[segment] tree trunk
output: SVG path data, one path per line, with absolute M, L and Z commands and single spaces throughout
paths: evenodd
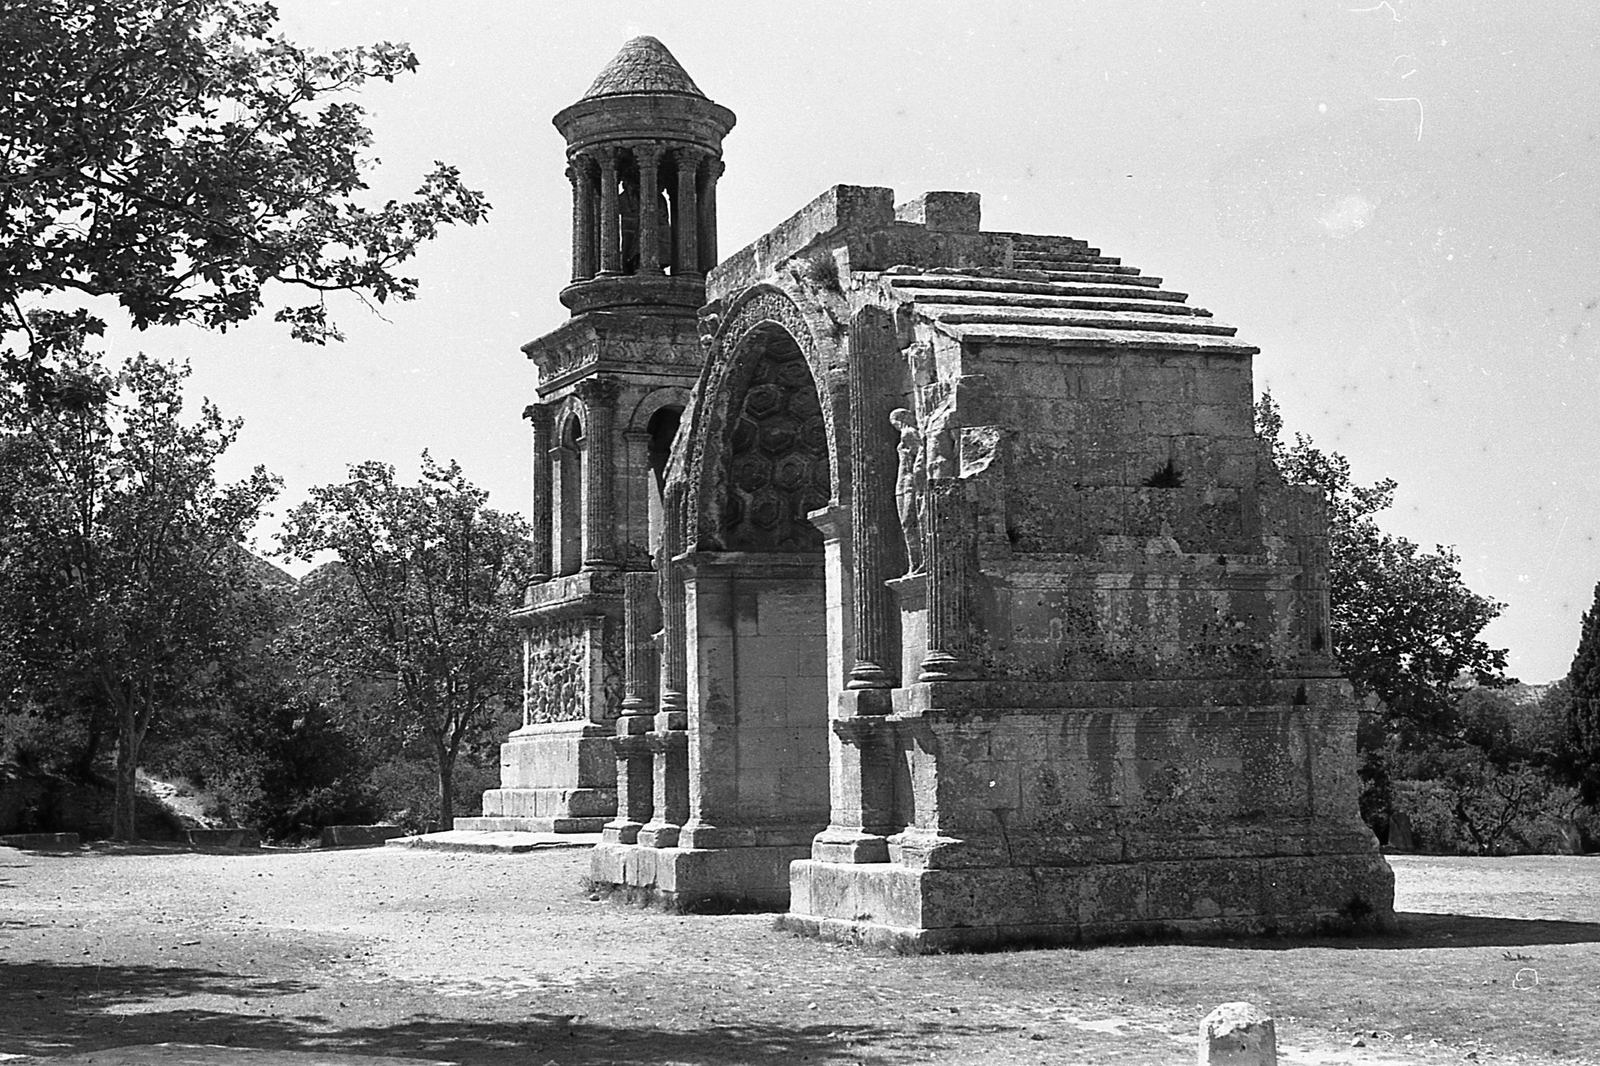
M 129 707 L 120 711 L 116 750 L 112 834 L 113 839 L 130 843 L 138 841 L 135 819 L 136 776 L 139 746 L 133 709 Z
M 453 757 L 446 745 L 441 742 L 436 744 L 436 755 L 438 774 L 438 814 L 441 832 L 453 829 Z

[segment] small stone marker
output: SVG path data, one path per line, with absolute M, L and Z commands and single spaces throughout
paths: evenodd
M 1277 1066 L 1275 1024 L 1269 1015 L 1247 1002 L 1232 1002 L 1217 1007 L 1201 1023 L 1199 1038 L 1198 1066 Z

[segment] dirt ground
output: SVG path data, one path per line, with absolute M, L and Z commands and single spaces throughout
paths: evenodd
M 1396 938 L 1138 946 L 907 958 L 818 943 L 774 931 L 770 916 L 672 916 L 591 900 L 584 884 L 588 854 L 579 848 L 500 856 L 387 849 L 234 853 L 103 847 L 58 854 L 0 849 L 0 1055 L 106 1062 L 105 1049 L 169 1043 L 280 1050 L 307 1064 L 326 1052 L 483 1064 L 985 1063 L 1192 1063 L 1198 1021 L 1218 1003 L 1250 999 L 1277 1017 L 1281 1061 L 1288 1063 L 1600 1062 L 1600 857 L 1495 859 L 1394 858 L 1406 934 Z

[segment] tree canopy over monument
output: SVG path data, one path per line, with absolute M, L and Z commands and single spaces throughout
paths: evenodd
M 111 296 L 139 328 L 187 322 L 221 330 L 255 316 L 275 283 L 300 291 L 307 300 L 287 303 L 274 313 L 298 339 L 319 343 L 341 336 L 322 299 L 329 292 L 350 291 L 377 302 L 412 299 L 417 283 L 398 270 L 442 224 L 480 221 L 489 205 L 444 163 L 425 176 L 413 199 L 368 207 L 356 202 L 371 164 L 371 138 L 362 108 L 344 97 L 370 79 L 392 80 L 418 66 L 408 46 L 386 43 L 322 53 L 295 45 L 276 34 L 274 6 L 255 0 L 124 0 L 84 3 L 73 0 L 22 0 L 0 6 L 0 34 L 8 43 L 0 67 L 0 343 L 5 374 L 48 387 L 48 363 L 76 335 L 103 331 L 101 312 L 72 300 Z
M 1491 648 L 1481 637 L 1482 630 L 1499 615 L 1503 605 L 1468 589 L 1460 575 L 1458 555 L 1443 545 L 1429 552 L 1408 539 L 1383 532 L 1372 516 L 1392 506 L 1396 482 L 1386 478 L 1366 487 L 1354 482 L 1347 458 L 1335 452 L 1324 452 L 1302 433 L 1285 442 L 1281 415 L 1269 392 L 1256 405 L 1256 426 L 1284 477 L 1291 483 L 1320 485 L 1327 494 L 1330 522 L 1330 601 L 1334 646 L 1339 661 L 1362 693 L 1374 693 L 1385 703 L 1390 726 L 1396 730 L 1438 731 L 1446 726 L 1459 694 L 1474 685 L 1505 682 L 1506 650 Z

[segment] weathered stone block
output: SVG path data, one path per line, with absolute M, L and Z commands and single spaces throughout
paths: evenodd
M 1275 1021 L 1264 1012 L 1246 1002 L 1221 1004 L 1202 1021 L 1200 1028 L 1198 1056 L 1199 1066 L 1277 1066 Z

